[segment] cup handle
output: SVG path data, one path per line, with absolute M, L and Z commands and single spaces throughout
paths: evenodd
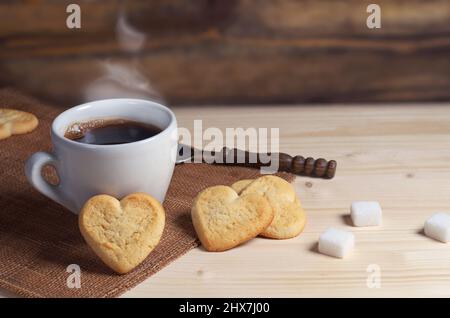
M 63 194 L 59 185 L 53 185 L 49 183 L 43 178 L 41 173 L 42 169 L 45 165 L 49 165 L 54 166 L 58 172 L 59 163 L 54 155 L 46 152 L 37 152 L 32 155 L 27 161 L 25 165 L 25 173 L 28 180 L 37 190 L 54 201 L 58 203 L 72 211 L 77 211 L 73 205 Z

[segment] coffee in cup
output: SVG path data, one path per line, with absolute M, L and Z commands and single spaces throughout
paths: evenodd
M 177 152 L 178 139 L 176 118 L 171 110 L 164 106 L 150 101 L 135 99 L 111 99 L 91 102 L 71 108 L 62 113 L 53 121 L 51 130 L 52 152 L 38 152 L 32 155 L 26 163 L 25 170 L 29 182 L 42 193 L 75 213 L 79 213 L 80 209 L 89 198 L 98 194 L 108 194 L 119 199 L 131 193 L 143 192 L 151 195 L 161 202 L 164 200 L 174 169 Z M 58 175 L 59 184 L 53 186 L 43 178 L 41 172 L 45 164 L 54 166 Z
M 64 137 L 82 143 L 100 145 L 109 145 L 129 143 L 138 141 L 152 137 L 160 133 L 162 129 L 156 125 L 148 123 L 139 122 L 125 119 L 109 119 L 98 119 L 85 122 L 75 123 L 71 124 L 65 132 Z

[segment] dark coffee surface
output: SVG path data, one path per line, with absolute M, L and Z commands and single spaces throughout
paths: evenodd
M 65 133 L 66 138 L 82 143 L 101 145 L 106 145 L 121 144 L 139 141 L 156 135 L 160 133 L 162 129 L 154 125 L 123 119 L 98 119 L 80 123 L 75 123 L 70 126 Z

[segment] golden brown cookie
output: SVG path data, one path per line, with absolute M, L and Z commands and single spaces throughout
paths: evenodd
M 85 203 L 79 216 L 79 225 L 81 233 L 87 242 L 104 263 L 118 273 L 123 274 L 129 272 L 143 261 L 158 244 L 163 232 L 165 221 L 165 213 L 161 204 L 150 195 L 142 193 L 135 193 L 127 196 L 120 201 L 110 195 L 98 195 L 91 198 Z
M 0 108 L 0 140 L 10 137 L 12 135 L 20 134 L 24 134 L 30 132 L 36 128 L 38 124 L 38 120 L 36 116 L 30 113 L 14 109 Z
M 222 251 L 230 249 L 247 241 L 255 237 L 271 223 L 274 216 L 272 209 L 269 203 L 263 196 L 255 194 L 251 194 L 239 196 L 233 189 L 227 186 L 213 186 L 200 192 L 195 199 L 193 204 L 191 213 L 194 226 L 198 236 L 204 248 L 209 251 Z
M 297 197 L 294 189 L 291 184 L 283 179 L 276 176 L 269 175 L 253 180 L 241 180 L 233 184 L 232 188 L 242 195 L 255 193 L 266 197 L 270 203 L 274 211 L 274 218 L 270 226 L 261 233 L 261 236 L 277 239 L 286 239 L 294 237 L 300 234 L 304 228 L 306 221 L 306 215 Z

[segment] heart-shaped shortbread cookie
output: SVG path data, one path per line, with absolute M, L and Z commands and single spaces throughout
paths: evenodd
M 227 186 L 214 186 L 204 190 L 199 193 L 194 201 L 191 213 L 194 226 L 198 236 L 204 248 L 209 251 L 223 251 L 232 248 L 245 242 L 255 237 L 265 229 L 272 221 L 274 214 L 269 203 L 263 196 L 256 194 L 251 194 L 239 196 L 233 189 Z
M 165 221 L 165 213 L 161 204 L 150 195 L 142 193 L 135 193 L 127 196 L 120 201 L 110 195 L 97 195 L 88 200 L 82 209 L 79 218 L 80 231 L 87 242 L 98 256 L 111 268 L 118 273 L 123 274 L 129 272 L 143 261 L 159 242 L 163 232 Z
M 274 211 L 274 218 L 271 224 L 261 234 L 261 236 L 278 239 L 286 239 L 294 237 L 300 234 L 304 228 L 306 221 L 306 215 L 297 197 L 294 189 L 290 183 L 279 177 L 269 175 L 253 180 L 246 179 L 238 181 L 231 186 L 234 190 L 242 195 L 254 194 L 258 194 L 267 198 Z
M 30 113 L 18 110 L 12 109 L 0 108 L 0 140 L 6 138 L 10 137 L 12 135 L 20 134 L 24 134 L 30 132 L 36 128 L 38 124 L 38 120 L 36 116 Z

